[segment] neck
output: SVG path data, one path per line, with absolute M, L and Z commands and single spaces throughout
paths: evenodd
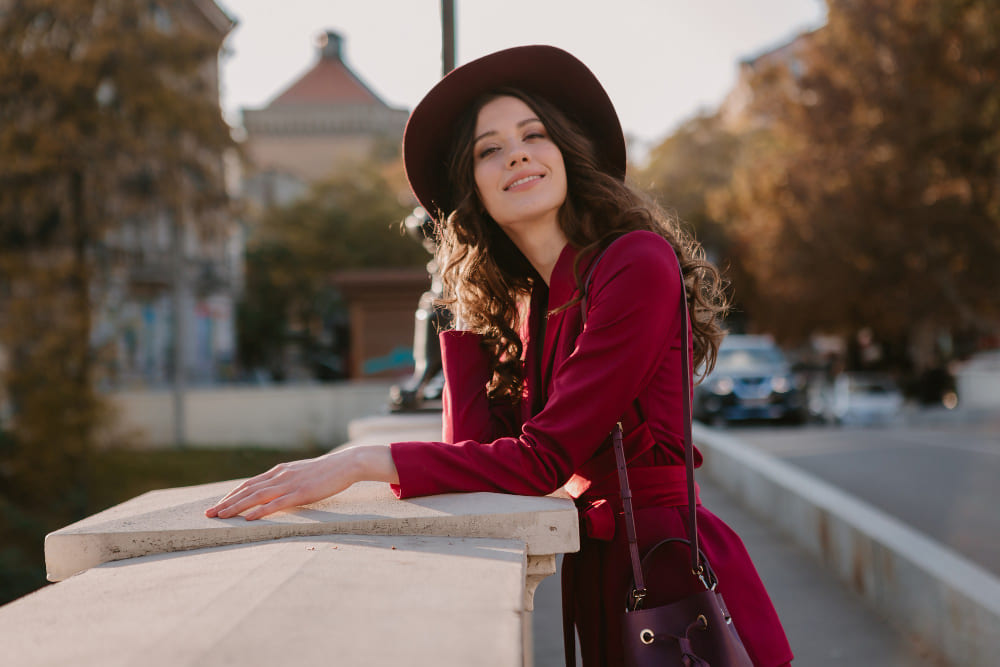
M 539 274 L 548 286 L 553 269 L 567 241 L 556 220 L 552 224 L 522 229 L 505 229 L 506 233 Z

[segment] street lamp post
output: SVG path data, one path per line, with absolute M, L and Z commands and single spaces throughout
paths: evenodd
M 173 425 L 175 447 L 183 448 L 186 446 L 185 383 L 185 358 L 186 354 L 185 335 L 185 316 L 184 307 L 185 285 L 184 222 L 182 207 L 178 193 L 171 193 L 175 199 L 170 210 L 171 248 L 171 293 L 173 354 L 171 383 L 172 389 Z
M 442 40 L 442 77 L 447 74 L 455 68 L 455 27 L 454 23 L 455 13 L 454 0 L 441 0 Z

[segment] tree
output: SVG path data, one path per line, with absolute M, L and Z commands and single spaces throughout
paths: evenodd
M 307 196 L 286 206 L 270 209 L 262 215 L 248 244 L 245 297 L 239 311 L 239 346 L 241 364 L 247 368 L 265 367 L 280 376 L 281 356 L 292 335 L 309 351 L 323 346 L 320 340 L 327 337 L 342 305 L 331 282 L 334 273 L 347 269 L 423 266 L 431 258 L 417 241 L 402 234 L 401 223 L 412 207 L 402 202 L 392 178 L 392 167 L 370 162 L 344 167 L 327 180 L 314 185 Z
M 702 245 L 708 258 L 719 267 L 730 288 L 733 304 L 727 319 L 728 329 L 736 331 L 743 329 L 740 287 L 747 282 L 735 257 L 737 253 L 734 238 L 711 204 L 718 192 L 726 190 L 732 180 L 734 167 L 746 141 L 746 137 L 725 128 L 718 114 L 696 116 L 683 124 L 652 151 L 647 165 L 639 172 L 637 184 L 682 222 Z
M 94 387 L 95 360 L 100 351 L 91 348 L 92 314 L 102 291 L 102 275 L 114 267 L 100 260 L 105 239 L 126 219 L 151 225 L 165 214 L 175 225 L 192 224 L 209 234 L 226 202 L 221 170 L 221 151 L 233 145 L 219 108 L 213 69 L 222 34 L 206 27 L 190 3 L 153 3 L 124 0 L 23 0 L 0 3 L 0 310 L 0 339 L 8 364 L 1 379 L 14 414 L 0 448 L 0 504 L 27 508 L 27 514 L 62 523 L 77 518 L 87 510 L 85 461 L 108 414 Z
M 728 253 L 729 242 L 722 224 L 710 213 L 708 199 L 714 191 L 727 186 L 731 180 L 734 160 L 740 145 L 740 138 L 724 129 L 716 116 L 700 115 L 685 122 L 671 135 L 651 151 L 647 165 L 637 174 L 638 185 L 689 226 L 709 255 L 717 261 L 725 263 Z
M 761 62 L 752 82 L 755 97 L 751 112 L 769 124 L 771 132 L 746 153 L 721 206 L 743 251 L 741 262 L 754 280 L 751 309 L 757 325 L 787 339 L 800 338 L 816 330 L 846 333 L 870 326 L 881 339 L 902 340 L 919 328 L 954 332 L 1000 316 L 1000 303 L 994 287 L 1000 283 L 1000 66 L 1000 15 L 989 0 L 829 0 L 828 25 L 798 40 L 770 62 Z

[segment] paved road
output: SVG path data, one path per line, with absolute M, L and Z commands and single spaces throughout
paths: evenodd
M 1000 576 L 1000 477 L 1000 430 L 995 423 L 975 423 L 936 423 L 865 428 L 807 427 L 731 427 L 726 431 L 872 504 Z

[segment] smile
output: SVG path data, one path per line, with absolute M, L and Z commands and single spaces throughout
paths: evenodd
M 505 187 L 504 190 L 506 191 L 523 184 L 535 180 L 539 180 L 544 177 L 541 175 L 531 175 L 516 180 Z

